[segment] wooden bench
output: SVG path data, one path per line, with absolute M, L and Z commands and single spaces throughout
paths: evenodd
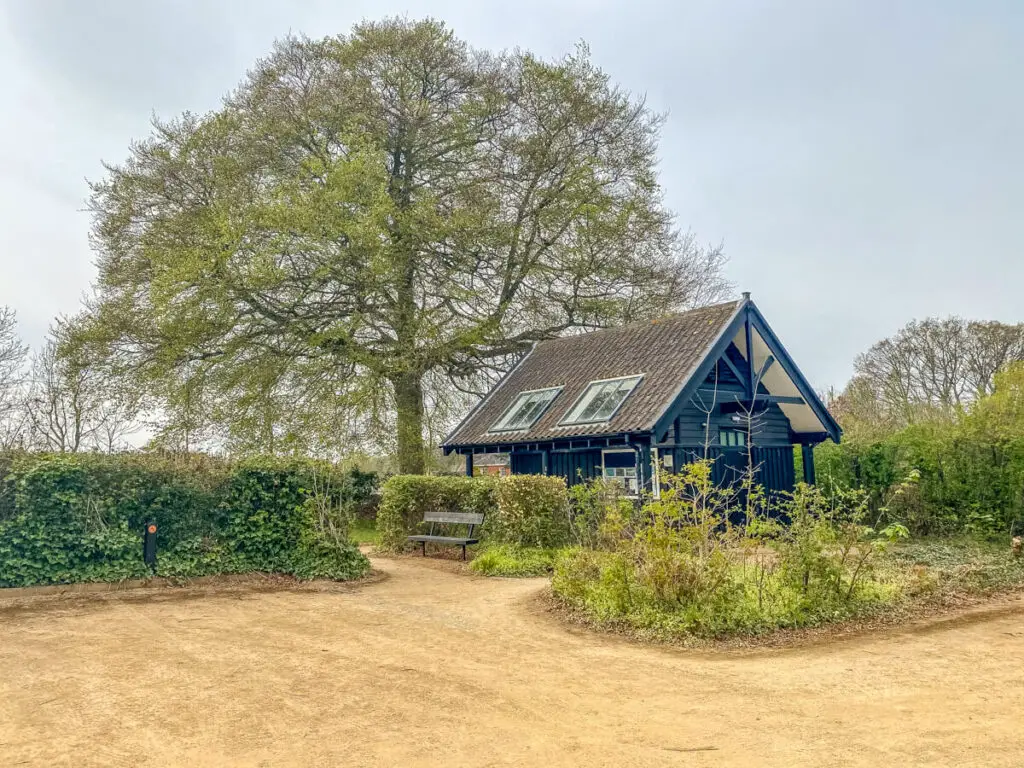
M 426 543 L 431 542 L 446 545 L 462 547 L 462 559 L 466 561 L 466 546 L 480 542 L 478 538 L 474 538 L 474 529 L 483 522 L 484 515 L 476 513 L 426 513 L 422 522 L 430 522 L 430 529 L 428 533 L 408 536 L 409 541 L 421 543 L 423 556 L 426 557 Z M 435 528 L 436 524 L 461 525 L 467 526 L 466 537 L 435 535 Z

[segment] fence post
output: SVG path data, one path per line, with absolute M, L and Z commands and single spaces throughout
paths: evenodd
M 144 534 L 144 561 L 146 565 L 152 569 L 156 568 L 157 525 L 151 520 L 146 523 Z

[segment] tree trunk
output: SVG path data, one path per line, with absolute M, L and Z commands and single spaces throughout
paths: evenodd
M 423 438 L 423 427 L 424 411 L 422 381 L 421 376 L 415 373 L 404 373 L 391 378 L 396 404 L 397 439 L 397 455 L 399 472 L 405 474 L 425 474 L 425 448 Z

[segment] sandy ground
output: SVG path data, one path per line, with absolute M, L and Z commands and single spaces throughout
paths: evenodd
M 1004 603 L 998 612 L 798 650 L 716 654 L 642 646 L 565 627 L 537 606 L 544 581 L 485 579 L 452 572 L 450 563 L 408 560 L 376 561 L 389 578 L 348 591 L 167 590 L 0 603 L 0 766 L 604 766 L 1023 766 L 1024 758 L 1024 600 Z

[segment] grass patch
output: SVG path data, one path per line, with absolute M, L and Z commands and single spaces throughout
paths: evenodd
M 376 528 L 376 524 L 374 520 L 358 519 L 350 526 L 350 538 L 357 544 L 362 544 L 377 545 L 380 540 L 380 535 Z
M 890 567 L 906 576 L 906 592 L 912 596 L 928 596 L 982 595 L 1024 587 L 1024 558 L 1013 558 L 1008 544 L 964 537 L 951 539 L 924 538 L 910 541 L 893 548 L 886 558 Z
M 546 576 L 553 570 L 556 550 L 521 547 L 505 544 L 490 545 L 479 551 L 469 565 L 470 569 L 477 573 L 488 576 L 519 577 Z

